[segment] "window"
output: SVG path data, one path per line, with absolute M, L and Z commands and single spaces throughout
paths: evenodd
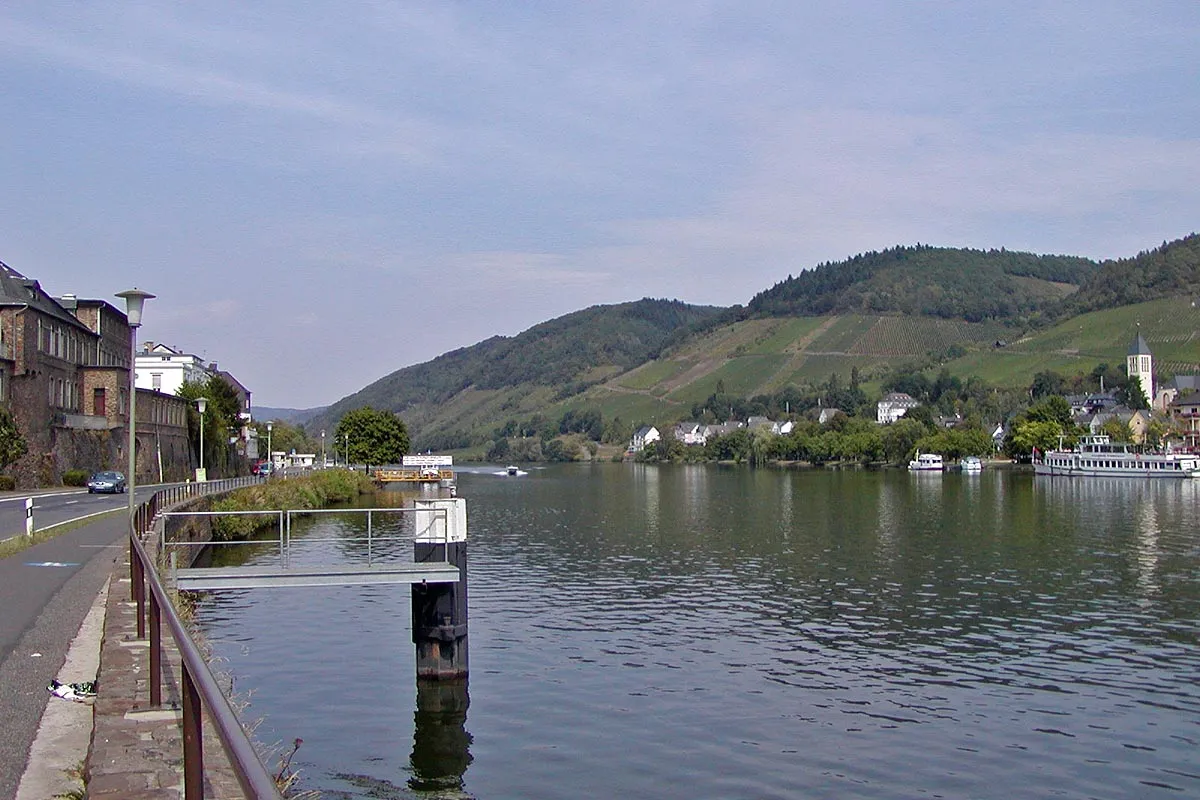
M 152 385 L 152 389 L 156 391 L 161 391 L 162 387 L 162 373 L 151 373 Z

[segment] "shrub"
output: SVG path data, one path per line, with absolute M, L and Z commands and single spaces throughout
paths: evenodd
M 4 475 L 0 475 L 0 491 L 13 491 L 16 487 L 16 481 L 12 476 Z
M 89 472 L 78 469 L 71 469 L 63 472 L 62 479 L 63 486 L 74 486 L 81 487 L 86 485 L 89 477 Z
M 288 510 L 319 509 L 332 503 L 346 501 L 374 490 L 374 484 L 365 474 L 343 470 L 321 470 L 301 477 L 267 482 L 235 491 L 213 502 L 213 511 Z M 213 539 L 226 541 L 246 539 L 259 530 L 277 525 L 277 515 L 262 514 L 216 517 L 213 521 Z

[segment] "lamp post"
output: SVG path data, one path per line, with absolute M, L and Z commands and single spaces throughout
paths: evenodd
M 321 456 L 322 454 L 321 468 L 324 469 L 326 468 L 326 461 L 325 438 L 326 432 L 323 428 L 320 433 L 321 439 Z
M 350 461 L 349 446 L 349 436 L 348 432 L 344 434 L 345 447 L 346 461 L 346 468 L 351 469 Z
M 130 331 L 129 398 L 128 446 L 128 473 L 127 477 L 128 509 L 131 526 L 133 523 L 135 510 L 136 470 L 136 440 L 135 435 L 136 413 L 136 348 L 137 330 L 140 326 L 145 300 L 152 299 L 156 296 L 135 288 L 114 295 L 125 300 L 127 320 Z
M 273 475 L 275 466 L 272 451 L 272 446 L 271 442 L 272 436 L 273 421 L 269 421 L 266 423 L 268 434 L 268 462 L 270 465 L 269 475 Z
M 206 472 L 204 466 L 204 420 L 207 403 L 207 399 L 203 397 L 199 397 L 196 402 L 200 417 L 199 459 L 199 467 L 196 473 L 196 482 L 206 482 Z

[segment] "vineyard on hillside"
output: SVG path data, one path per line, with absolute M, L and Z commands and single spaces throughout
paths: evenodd
M 971 323 L 961 320 L 914 317 L 881 317 L 846 350 L 849 354 L 872 356 L 905 356 L 920 355 L 933 351 L 942 351 L 953 345 L 964 345 L 987 343 L 1010 336 L 1011 332 L 999 324 Z

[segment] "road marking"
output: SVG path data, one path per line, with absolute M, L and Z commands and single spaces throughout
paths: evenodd
M 41 567 L 68 567 L 79 566 L 79 562 L 26 562 L 26 566 Z
M 62 504 L 65 505 L 69 505 L 76 504 L 80 502 L 79 500 L 69 500 L 71 501 L 66 501 Z

